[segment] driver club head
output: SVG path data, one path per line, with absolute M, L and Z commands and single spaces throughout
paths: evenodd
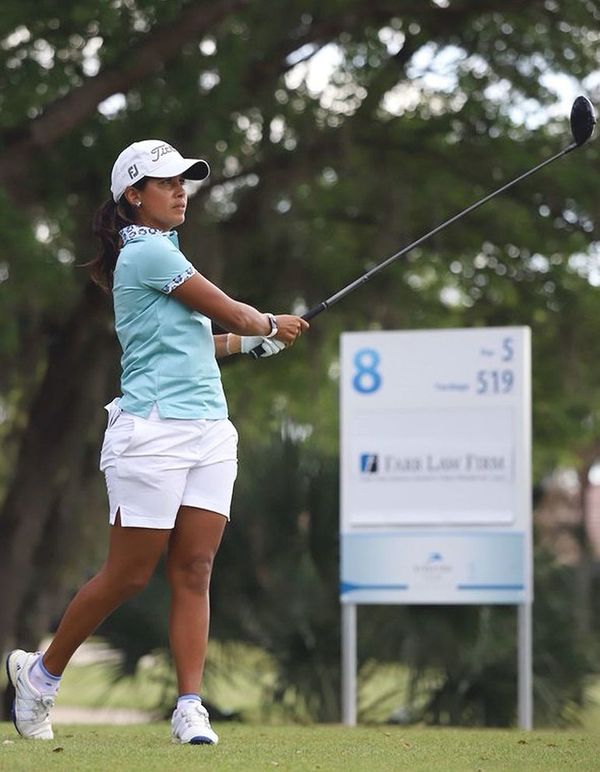
M 596 122 L 596 118 L 593 105 L 587 97 L 580 95 L 575 100 L 572 106 L 570 117 L 570 122 L 573 138 L 577 146 L 583 145 L 591 136 Z

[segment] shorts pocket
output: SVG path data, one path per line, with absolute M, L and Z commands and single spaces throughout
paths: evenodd
M 121 412 L 118 416 L 111 421 L 105 433 L 101 452 L 100 463 L 100 470 L 103 471 L 109 466 L 113 464 L 115 460 L 125 452 L 132 442 L 135 433 L 136 423 L 134 417 L 129 414 Z
M 107 428 L 111 428 L 114 424 L 120 415 L 122 411 L 120 407 L 120 398 L 117 397 L 111 401 L 111 402 L 104 406 L 104 408 L 107 412 Z

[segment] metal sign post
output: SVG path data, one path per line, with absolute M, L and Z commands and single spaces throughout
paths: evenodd
M 351 603 L 342 604 L 342 720 L 344 724 L 352 726 L 356 725 L 357 715 L 357 609 L 355 604 Z

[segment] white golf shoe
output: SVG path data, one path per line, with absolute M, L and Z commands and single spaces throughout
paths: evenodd
M 217 735 L 211 727 L 207 710 L 202 704 L 200 700 L 195 701 L 182 701 L 174 711 L 171 724 L 171 734 L 173 742 L 184 744 L 217 744 L 219 739 Z
M 6 663 L 7 674 L 10 682 L 15 689 L 15 698 L 12 712 L 13 722 L 19 734 L 26 738 L 33 739 L 50 740 L 54 737 L 48 711 L 54 706 L 54 696 L 50 694 L 43 694 L 32 685 L 29 678 L 30 669 L 37 659 L 41 656 L 41 652 L 29 653 L 17 648 L 9 654 Z

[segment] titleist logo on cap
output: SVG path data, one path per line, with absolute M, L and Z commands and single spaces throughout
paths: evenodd
M 155 163 L 162 157 L 167 154 L 172 152 L 176 152 L 174 148 L 170 144 L 165 143 L 150 149 L 150 154 L 151 160 Z

